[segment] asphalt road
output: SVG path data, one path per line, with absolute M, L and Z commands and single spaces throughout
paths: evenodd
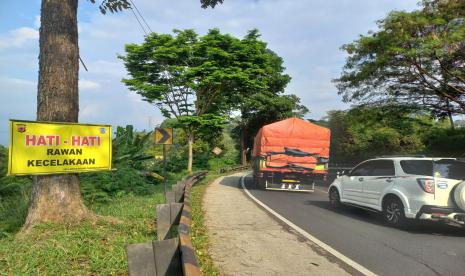
M 250 177 L 246 177 L 245 182 L 247 188 L 254 196 L 278 213 L 309 233 L 373 272 L 380 275 L 465 275 L 465 229 L 441 224 L 423 223 L 417 223 L 406 229 L 396 229 L 384 225 L 382 219 L 378 214 L 352 207 L 346 207 L 339 211 L 333 211 L 329 207 L 326 187 L 318 187 L 314 193 L 298 193 L 292 192 L 255 190 Z

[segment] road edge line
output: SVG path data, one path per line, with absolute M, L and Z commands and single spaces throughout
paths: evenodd
M 283 222 L 303 236 L 323 249 L 342 261 L 354 269 L 365 275 L 370 276 L 378 275 L 368 269 L 349 258 L 333 248 L 296 225 L 279 214 L 273 210 L 265 204 L 253 196 L 248 190 L 245 186 L 245 174 L 241 178 L 241 185 L 246 194 L 259 205 L 267 211 Z

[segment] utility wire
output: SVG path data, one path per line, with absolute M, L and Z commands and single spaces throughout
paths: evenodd
M 153 32 L 143 16 L 142 15 L 141 13 L 135 4 L 132 0 L 129 0 L 132 6 L 134 6 L 135 9 L 139 15 L 141 17 L 147 28 L 150 32 L 150 33 L 154 33 Z
M 80 56 L 79 55 L 79 59 L 85 70 L 88 71 L 88 70 L 84 62 Z
M 140 21 L 138 17 L 134 11 L 134 10 L 132 7 L 130 8 L 137 21 L 145 34 L 146 34 L 147 37 L 148 35 L 148 34 L 144 27 Z

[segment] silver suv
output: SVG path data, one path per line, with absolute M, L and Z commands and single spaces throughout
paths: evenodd
M 368 160 L 361 163 L 351 170 L 336 178 L 328 189 L 330 205 L 335 208 L 339 207 L 343 204 L 353 205 L 362 208 L 382 212 L 384 218 L 387 223 L 394 226 L 399 226 L 405 223 L 407 219 L 418 219 L 438 221 L 446 221 L 465 226 L 465 162 L 450 158 L 404 157 L 386 157 Z

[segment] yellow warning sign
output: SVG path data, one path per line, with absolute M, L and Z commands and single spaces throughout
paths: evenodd
M 92 171 L 111 170 L 112 162 L 112 139 L 111 141 L 112 130 L 110 125 L 90 125 L 66 123 L 50 123 L 10 120 L 10 138 L 8 172 L 9 175 L 32 175 L 41 174 L 74 173 Z
M 173 129 L 171 128 L 156 128 L 155 131 L 155 143 L 158 144 L 162 144 L 169 145 L 173 144 Z

